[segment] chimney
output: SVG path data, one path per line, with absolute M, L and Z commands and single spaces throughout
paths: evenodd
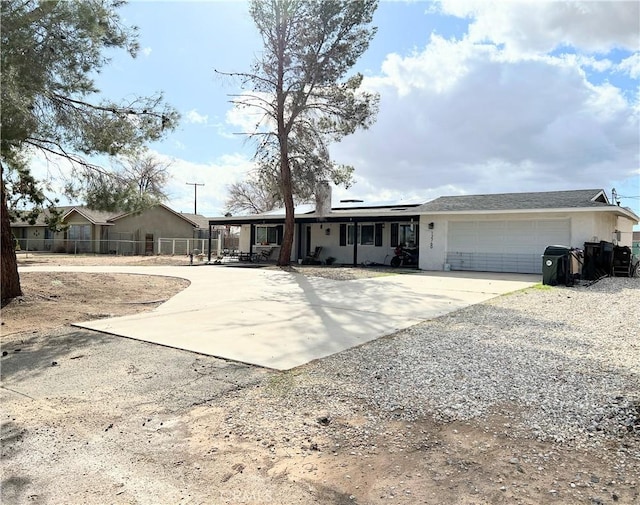
M 331 199 L 332 193 L 330 185 L 327 181 L 319 181 L 316 186 L 315 195 L 316 204 L 315 211 L 318 216 L 325 216 L 331 213 Z

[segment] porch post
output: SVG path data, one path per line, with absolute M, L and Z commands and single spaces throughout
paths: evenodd
M 255 240 L 255 226 L 254 224 L 250 224 L 250 239 L 249 250 L 250 258 L 253 251 L 253 247 Z
M 354 234 L 353 255 L 353 266 L 357 266 L 357 250 L 358 230 L 358 221 L 354 222 Z
M 211 226 L 209 223 L 208 230 L 208 263 L 212 262 L 211 261 L 212 254 L 212 239 Z
M 301 255 L 302 247 L 302 241 L 303 237 L 302 236 L 303 224 L 300 222 L 298 222 L 297 227 L 297 239 L 296 241 L 297 243 L 296 260 L 302 259 L 302 253 Z

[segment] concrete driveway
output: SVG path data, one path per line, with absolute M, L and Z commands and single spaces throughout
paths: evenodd
M 535 275 L 455 272 L 420 272 L 347 281 L 338 281 L 295 274 L 273 269 L 214 266 L 102 267 L 28 267 L 20 271 L 72 271 L 147 274 L 187 278 L 191 283 L 189 287 L 152 311 L 129 316 L 74 323 L 80 327 L 274 369 L 286 370 L 367 342 L 419 323 L 502 294 L 528 287 L 540 281 L 540 277 Z

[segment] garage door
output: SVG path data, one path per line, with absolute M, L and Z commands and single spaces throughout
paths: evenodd
M 570 219 L 561 220 L 480 221 L 448 222 L 448 235 L 447 262 L 453 270 L 490 271 L 499 272 L 542 273 L 542 262 L 541 257 L 547 245 L 570 245 Z

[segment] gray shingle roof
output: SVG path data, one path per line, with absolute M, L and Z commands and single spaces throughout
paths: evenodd
M 86 219 L 95 224 L 108 224 L 109 219 L 117 215 L 117 213 L 111 212 L 106 212 L 89 209 L 83 206 L 75 205 L 77 206 L 59 206 L 55 209 L 60 212 L 62 216 L 65 216 L 72 211 L 75 210 L 85 217 Z M 18 217 L 12 220 L 11 225 L 15 227 L 26 226 L 46 226 L 46 219 L 50 217 L 51 213 L 48 209 L 44 209 L 37 217 L 34 225 L 30 225 L 28 222 L 24 221 L 19 217 L 22 215 L 26 215 L 26 212 L 19 211 L 16 213 Z
M 521 193 L 514 193 L 475 195 L 449 196 L 441 197 L 420 206 L 418 210 L 423 213 L 434 212 L 483 211 L 517 210 L 567 208 L 601 207 L 610 205 L 604 191 L 599 189 Z
M 111 225 L 117 220 L 133 213 L 123 213 L 122 211 L 112 212 L 99 211 L 79 205 L 74 206 L 60 206 L 55 208 L 61 213 L 63 217 L 74 211 L 78 212 L 86 219 L 94 224 L 105 225 Z M 158 204 L 163 208 L 188 221 L 196 227 L 207 228 L 209 219 L 201 215 L 180 213 L 163 204 Z M 34 225 L 30 225 L 28 222 L 21 220 L 20 215 L 24 215 L 27 213 L 19 211 L 16 213 L 18 217 L 12 220 L 11 227 L 39 226 L 46 226 L 46 220 L 51 214 L 48 209 L 44 209 L 37 217 Z

